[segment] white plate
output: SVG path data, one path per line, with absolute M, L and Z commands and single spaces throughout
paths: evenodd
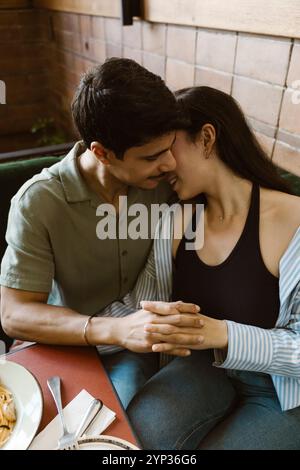
M 0 381 L 12 394 L 16 408 L 17 420 L 12 433 L 9 439 L 1 449 L 10 450 L 23 450 L 28 448 L 38 429 L 42 416 L 43 404 L 42 393 L 39 385 L 31 373 L 24 367 L 16 363 L 9 361 L 0 362 Z
M 88 437 L 82 438 L 78 440 L 79 450 L 141 450 L 131 443 L 127 441 L 113 436 L 101 435 L 102 436 Z

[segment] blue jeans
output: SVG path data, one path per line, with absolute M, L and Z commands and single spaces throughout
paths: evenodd
M 284 449 L 288 450 L 300 449 L 300 407 L 282 413 L 271 378 L 266 374 L 243 371 L 228 371 L 211 366 L 214 360 L 212 351 L 195 351 L 188 358 L 176 358 L 162 369 L 158 371 L 158 360 L 155 354 L 137 354 L 125 351 L 114 355 L 102 357 L 121 400 L 125 405 L 133 427 L 142 444 L 143 448 L 163 450 L 180 449 L 186 450 L 203 449 Z M 122 361 L 116 367 L 117 354 Z M 113 367 L 108 364 L 115 355 Z
M 271 377 L 267 374 L 246 371 L 230 370 L 227 375 L 234 387 L 238 400 L 232 412 L 215 426 L 200 443 L 199 449 L 216 450 L 300 450 L 300 407 L 282 412 Z
M 124 408 L 126 409 L 129 403 L 132 399 L 144 385 L 159 369 L 159 355 L 155 353 L 151 353 L 139 354 L 127 350 L 116 353 L 101 356 L 102 363 L 106 370 Z

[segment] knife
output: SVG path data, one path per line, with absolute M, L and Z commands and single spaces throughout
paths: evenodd
M 75 433 L 75 440 L 77 440 L 82 436 L 96 416 L 101 408 L 102 408 L 102 402 L 98 399 L 93 399 L 89 406 L 78 427 Z

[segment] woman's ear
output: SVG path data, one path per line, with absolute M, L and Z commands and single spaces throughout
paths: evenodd
M 201 132 L 201 134 L 204 148 L 205 158 L 209 158 L 209 156 L 212 150 L 216 140 L 216 132 L 214 126 L 210 124 L 206 124 L 202 127 Z

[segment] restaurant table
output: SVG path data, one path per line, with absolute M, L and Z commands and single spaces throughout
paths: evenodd
M 124 439 L 139 447 L 141 447 L 131 427 L 125 412 L 122 406 L 106 372 L 101 362 L 101 358 L 95 348 L 83 347 L 55 346 L 41 345 L 35 344 L 10 353 L 6 357 L 7 360 L 15 362 L 23 366 L 33 374 L 41 387 L 43 396 L 43 414 L 40 426 L 38 432 L 39 432 L 56 416 L 57 412 L 52 396 L 47 386 L 47 379 L 52 376 L 56 375 L 61 378 L 61 384 L 62 404 L 64 408 L 83 388 L 96 398 L 99 398 L 108 407 L 116 413 L 116 418 L 112 424 L 102 434 L 110 435 Z

